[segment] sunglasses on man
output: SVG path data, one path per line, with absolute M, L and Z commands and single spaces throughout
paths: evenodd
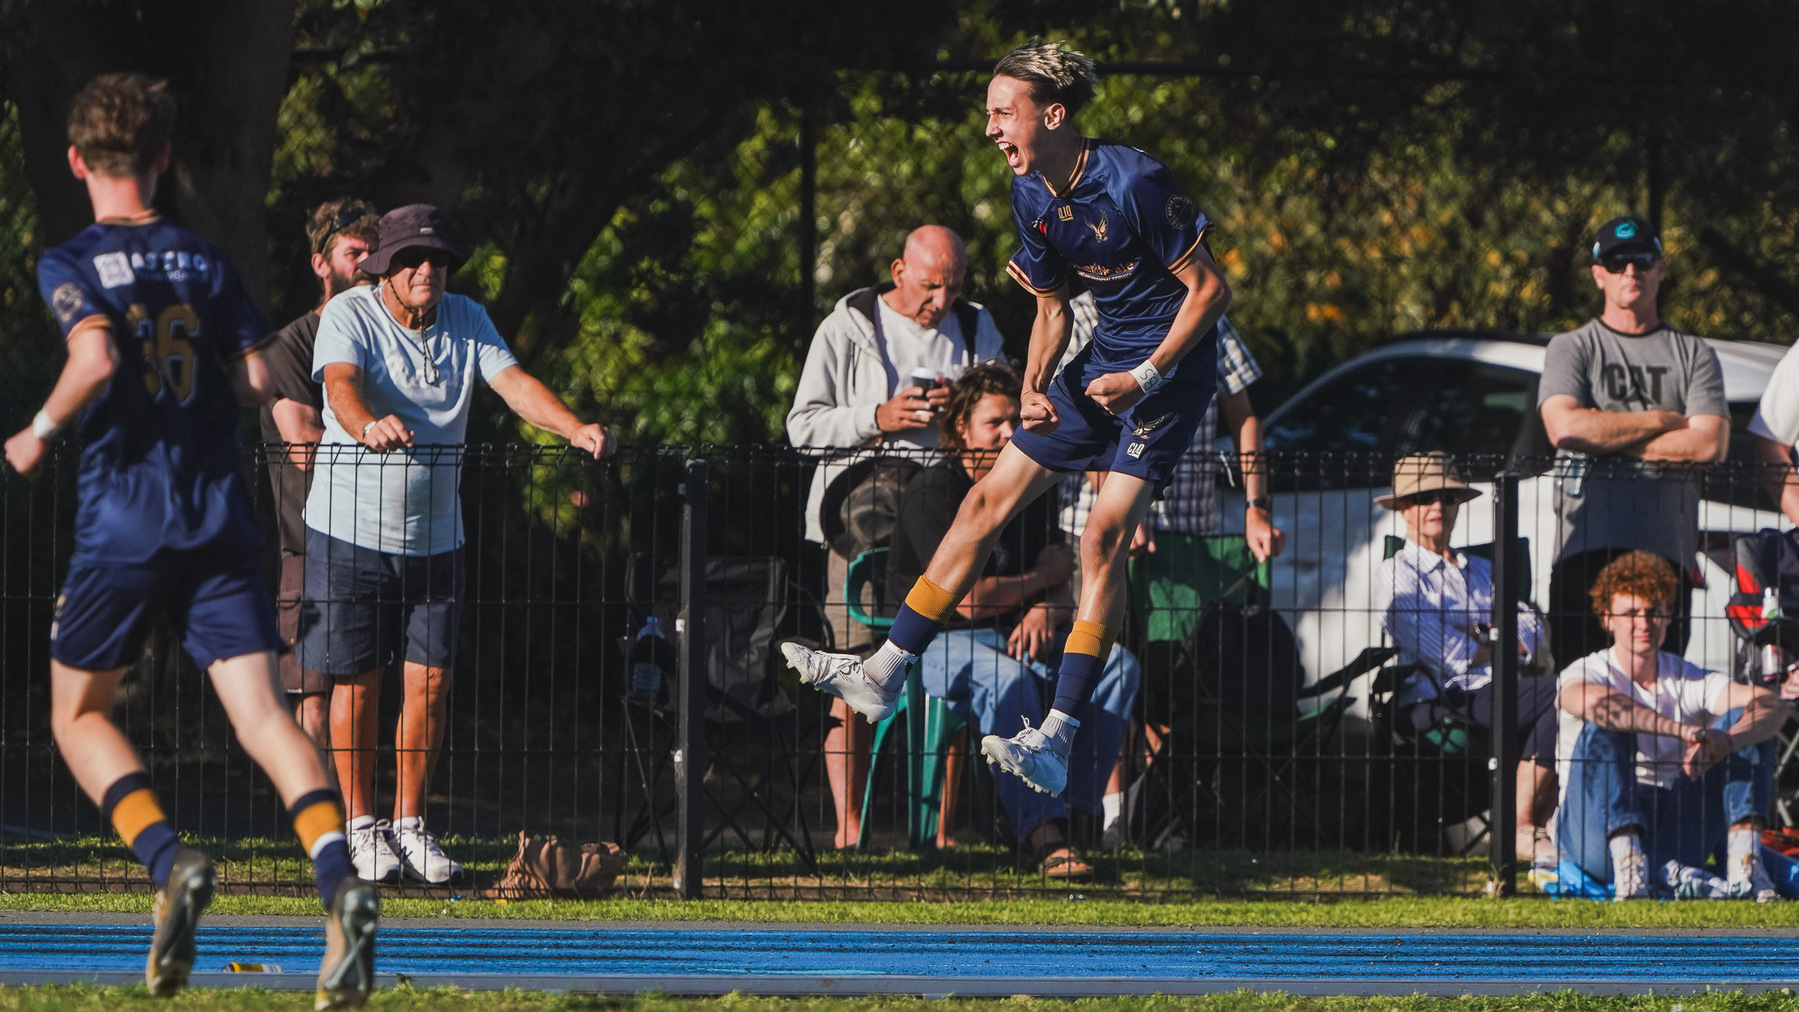
M 392 264 L 400 269 L 415 270 L 424 263 L 429 262 L 435 271 L 443 271 L 450 267 L 454 259 L 449 253 L 439 250 L 417 247 L 396 252 L 392 258 Z
M 1609 274 L 1623 274 L 1627 267 L 1634 265 L 1640 273 L 1646 272 L 1661 259 L 1659 255 L 1649 252 L 1633 252 L 1629 253 L 1608 253 L 1601 257 L 1599 263 Z
M 360 211 L 346 211 L 339 214 L 334 220 L 331 227 L 322 237 L 315 252 L 323 256 L 330 247 L 331 240 L 337 235 L 364 217 L 364 213 Z

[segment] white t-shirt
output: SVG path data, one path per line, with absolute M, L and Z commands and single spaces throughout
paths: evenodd
M 912 375 L 915 370 L 927 371 L 954 382 L 976 361 L 970 344 L 964 340 L 957 315 L 952 311 L 934 328 L 927 329 L 892 309 L 884 298 L 876 298 L 885 345 L 884 349 L 891 390 L 896 391 L 914 385 Z M 895 441 L 912 443 L 926 447 L 936 447 L 939 435 L 938 428 L 932 425 L 922 429 L 906 432 L 892 437 Z
M 1757 410 L 1748 426 L 1749 431 L 1787 447 L 1799 446 L 1799 344 L 1795 344 L 1781 359 L 1768 381 Z
M 1609 647 L 1580 659 L 1563 670 L 1557 681 L 1557 694 L 1569 684 L 1587 682 L 1607 687 L 1668 718 L 1687 724 L 1709 725 L 1722 714 L 1731 679 L 1725 674 L 1704 670 L 1665 650 L 1658 655 L 1658 670 L 1654 685 L 1647 688 L 1636 683 L 1617 662 L 1613 648 Z M 1683 776 L 1681 767 L 1688 743 L 1678 737 L 1637 734 L 1637 775 L 1638 783 L 1664 788 L 1672 786 Z M 1558 708 L 1557 773 L 1565 796 L 1574 748 L 1586 721 Z
M 364 403 L 377 419 L 393 413 L 413 434 L 414 446 L 380 455 L 366 449 L 339 421 L 327 397 L 323 413 L 324 433 L 305 513 L 305 525 L 340 540 L 380 552 L 413 556 L 435 555 L 460 547 L 464 541 L 458 493 L 459 469 L 476 375 L 485 383 L 517 362 L 482 306 L 463 296 L 443 295 L 433 323 L 421 334 L 401 326 L 382 304 L 378 286 L 361 286 L 335 296 L 322 311 L 312 365 L 313 380 L 322 382 L 325 366 L 345 362 L 362 370 Z

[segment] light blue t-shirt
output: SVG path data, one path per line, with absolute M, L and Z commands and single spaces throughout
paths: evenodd
M 382 552 L 413 556 L 433 555 L 459 548 L 464 542 L 458 491 L 461 458 L 475 376 L 491 385 L 494 376 L 518 363 L 482 306 L 463 296 L 444 295 L 431 325 L 417 333 L 398 324 L 383 304 L 378 286 L 360 286 L 335 296 L 322 311 L 314 352 L 312 377 L 322 383 L 325 367 L 339 362 L 354 365 L 363 372 L 363 397 L 374 418 L 396 415 L 413 433 L 413 446 L 381 455 L 367 449 L 340 422 L 327 396 L 323 414 L 324 428 L 314 480 L 304 511 L 307 526 L 337 539 Z

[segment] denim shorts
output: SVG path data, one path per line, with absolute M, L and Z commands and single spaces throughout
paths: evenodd
M 446 669 L 454 664 L 464 584 L 464 551 L 460 548 L 430 556 L 406 556 L 364 548 L 308 528 L 306 532 L 305 591 L 300 611 L 297 647 L 299 665 L 336 677 L 353 676 L 384 668 L 398 660 Z

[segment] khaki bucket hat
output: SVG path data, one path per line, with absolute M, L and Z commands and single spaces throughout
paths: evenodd
M 1375 497 L 1375 503 L 1389 510 L 1400 510 L 1402 501 L 1417 493 L 1445 490 L 1455 493 L 1458 502 L 1465 502 L 1482 495 L 1479 491 L 1471 488 L 1456 475 L 1449 455 L 1441 450 L 1405 456 L 1395 463 L 1393 475 L 1393 490 L 1391 494 Z

